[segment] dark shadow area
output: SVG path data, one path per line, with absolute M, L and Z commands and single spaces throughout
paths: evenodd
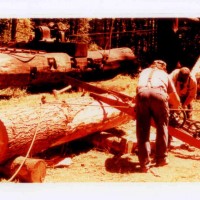
M 27 88 L 27 93 L 31 94 L 35 94 L 47 92 L 52 93 L 53 88 L 54 89 L 57 89 L 58 90 L 63 88 L 66 87 L 66 84 L 62 83 L 54 84 L 49 83 L 45 83 L 41 85 L 32 85 L 28 87 Z
M 42 152 L 37 154 L 36 157 L 39 157 L 45 159 L 49 159 L 54 156 L 67 157 L 67 156 L 72 157 L 76 156 L 82 153 L 86 153 L 92 149 L 97 147 L 92 143 L 93 138 L 98 137 L 99 137 L 99 132 L 97 132 L 92 134 L 91 134 L 76 140 L 70 141 L 64 144 L 54 147 L 48 149 Z M 105 132 L 106 134 L 100 139 L 104 140 L 111 135 L 119 137 L 125 134 L 125 132 L 119 129 L 113 128 L 111 129 L 110 129 Z M 100 149 L 98 150 L 102 150 L 104 149 Z
M 36 157 L 40 157 L 42 159 L 50 159 L 56 156 L 59 156 L 60 158 L 67 157 L 73 157 L 78 155 L 82 153 L 86 153 L 91 150 L 94 146 L 89 142 L 87 141 L 87 137 L 79 139 L 78 139 L 55 147 L 50 148 L 43 152 L 37 154 Z
M 12 98 L 12 95 L 0 95 L 0 100 L 8 100 Z
M 113 78 L 119 74 L 119 72 L 117 69 L 116 71 L 98 72 L 91 72 L 79 74 L 66 74 L 69 76 L 78 80 L 89 83 L 89 82 L 102 81 L 108 80 Z M 31 94 L 34 94 L 46 92 L 52 92 L 53 89 L 59 90 L 67 86 L 68 85 L 67 81 L 67 77 L 65 81 L 65 79 L 62 79 L 62 81 L 55 83 L 52 82 L 52 83 L 47 80 L 46 83 L 44 80 L 42 83 L 38 84 L 33 84 L 28 86 L 27 88 L 27 92 Z M 76 91 L 77 89 L 77 87 L 72 87 L 72 89 Z
M 112 128 L 106 131 L 109 133 L 113 135 L 114 136 L 121 137 L 127 134 L 126 133 L 124 130 L 117 128 L 113 127 L 115 128 Z
M 76 79 L 87 83 L 90 84 L 90 82 L 106 81 L 114 78 L 118 75 L 129 75 L 133 77 L 137 75 L 138 73 L 138 68 L 131 69 L 127 67 L 123 67 L 125 68 L 120 68 L 115 70 L 105 71 L 106 72 L 101 71 L 85 72 L 81 74 L 77 74 L 71 73 L 73 74 L 66 74 L 69 76 Z M 56 83 L 52 83 L 47 80 L 47 82 L 44 81 L 40 84 L 33 84 L 28 86 L 27 88 L 27 92 L 30 94 L 46 93 L 51 93 L 54 89 L 58 90 L 63 88 L 67 86 L 68 85 L 67 81 L 67 77 L 66 80 L 61 81 Z M 72 86 L 72 90 L 76 91 L 77 89 L 77 87 Z
M 119 71 L 117 70 L 113 71 L 115 70 L 106 71 L 106 72 L 95 70 L 97 71 L 89 72 L 84 72 L 79 79 L 79 80 L 83 81 L 88 82 L 103 81 L 111 79 L 115 77 L 119 74 Z M 78 77 L 73 77 L 76 78 L 78 79 Z
M 112 157 L 114 158 L 110 158 L 106 160 L 105 164 L 106 170 L 112 173 L 120 173 L 124 174 L 129 173 L 133 173 L 140 172 L 140 169 L 139 162 L 131 162 L 129 158 L 124 158 L 117 156 Z

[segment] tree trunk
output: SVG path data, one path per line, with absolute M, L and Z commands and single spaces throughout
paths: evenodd
M 11 41 L 16 42 L 16 37 L 17 23 L 17 19 L 13 18 L 12 21 L 11 34 Z
M 180 40 L 177 33 L 174 31 L 177 30 L 177 19 L 175 18 L 166 18 L 164 19 L 159 19 L 158 22 L 158 30 L 157 34 L 158 48 L 158 58 L 164 60 L 167 64 L 167 69 L 168 73 L 171 73 L 177 66 L 177 65 L 181 58 L 182 49 L 181 45 Z
M 17 107 L 5 110 L 5 112 L 1 112 L 0 117 L 0 130 L 3 131 L 3 135 L 7 135 L 8 141 L 4 138 L 0 138 L 2 139 L 3 148 L 7 150 L 0 154 L 0 163 L 3 163 L 9 159 L 19 156 L 24 156 L 29 150 L 31 148 L 30 155 L 34 155 L 51 147 L 59 145 L 85 136 L 99 131 L 103 131 L 122 124 L 129 121 L 131 117 L 115 108 L 111 107 L 108 105 L 85 96 L 84 97 L 68 99 L 67 103 L 55 101 L 31 107 Z M 34 140 L 33 146 L 31 147 L 30 148 L 32 140 Z

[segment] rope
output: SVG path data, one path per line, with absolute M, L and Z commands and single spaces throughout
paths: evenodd
M 12 182 L 13 180 L 17 175 L 21 169 L 29 155 L 31 150 L 32 150 L 33 145 L 35 141 L 38 130 L 39 125 L 41 121 L 41 103 L 40 105 L 40 110 L 39 119 L 36 127 L 36 131 L 35 132 L 29 148 L 26 154 L 26 156 L 25 156 L 23 161 L 15 172 L 12 176 L 8 181 L 8 182 Z
M 74 105 L 87 106 L 91 106 L 98 107 L 99 105 L 88 104 L 84 104 L 72 103 L 66 103 L 66 105 Z M 45 103 L 52 104 L 61 104 L 64 102 L 47 102 Z M 130 108 L 130 106 L 115 106 L 113 107 L 120 108 Z M 104 107 L 112 107 L 114 106 L 108 105 L 104 105 Z
M 10 55 L 20 61 L 25 63 L 29 62 L 35 58 L 35 55 L 29 59 L 25 61 L 20 59 L 20 58 L 17 57 L 29 58 L 27 57 L 21 56 L 9 53 L 9 55 Z
M 171 111 L 200 111 L 199 109 L 168 109 Z M 67 105 L 73 105 L 88 106 L 100 106 L 98 105 L 89 105 L 85 104 L 73 103 L 67 103 Z M 128 106 L 114 106 L 114 107 L 119 108 L 130 108 L 131 106 L 132 105 Z M 47 102 L 45 103 L 52 104 L 61 104 L 64 102 Z M 104 105 L 104 107 L 113 107 L 112 105 Z

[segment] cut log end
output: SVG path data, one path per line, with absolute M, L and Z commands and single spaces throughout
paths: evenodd
M 45 161 L 41 160 L 36 160 L 36 158 L 32 164 L 34 166 L 30 166 L 33 168 L 30 168 L 30 179 L 26 180 L 29 182 L 36 183 L 40 183 L 44 182 L 44 181 L 46 174 L 46 165 Z
M 8 149 L 8 135 L 5 127 L 3 123 L 2 122 L 1 120 L 0 123 L 0 164 L 4 159 Z
M 14 178 L 19 180 L 20 182 L 33 183 L 41 183 L 44 181 L 46 174 L 46 162 L 41 159 L 26 158 L 26 161 L 25 158 L 25 157 L 20 156 L 11 161 L 10 161 L 2 167 L 1 171 L 5 176 L 10 177 L 14 175 L 16 173 L 16 175 Z M 23 164 L 21 168 L 17 174 L 17 171 L 23 162 Z M 23 161 L 25 160 L 25 162 Z

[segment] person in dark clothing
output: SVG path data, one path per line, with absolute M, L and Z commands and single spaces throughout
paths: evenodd
M 169 104 L 168 106 L 169 94 L 174 93 L 176 105 L 180 105 L 180 100 L 178 96 L 174 85 L 169 76 L 166 72 L 166 63 L 161 60 L 155 60 L 152 65 L 144 70 L 140 73 L 136 91 L 136 130 L 138 149 L 138 156 L 141 169 L 141 172 L 148 172 L 151 164 L 150 153 L 151 153 L 150 140 L 149 142 L 150 135 L 151 119 L 153 119 L 155 124 L 156 130 L 156 140 L 155 144 L 156 148 L 155 158 L 154 159 L 157 166 L 163 166 L 168 164 L 167 156 L 168 154 L 168 133 L 169 111 Z
M 171 78 L 175 86 L 177 92 L 180 98 L 183 110 L 184 109 L 188 109 L 186 112 L 187 117 L 188 119 L 192 119 L 192 110 L 193 108 L 192 103 L 195 98 L 196 98 L 197 94 L 197 81 L 195 76 L 194 76 L 190 73 L 190 69 L 186 67 L 183 67 L 179 69 L 175 69 L 170 75 Z

